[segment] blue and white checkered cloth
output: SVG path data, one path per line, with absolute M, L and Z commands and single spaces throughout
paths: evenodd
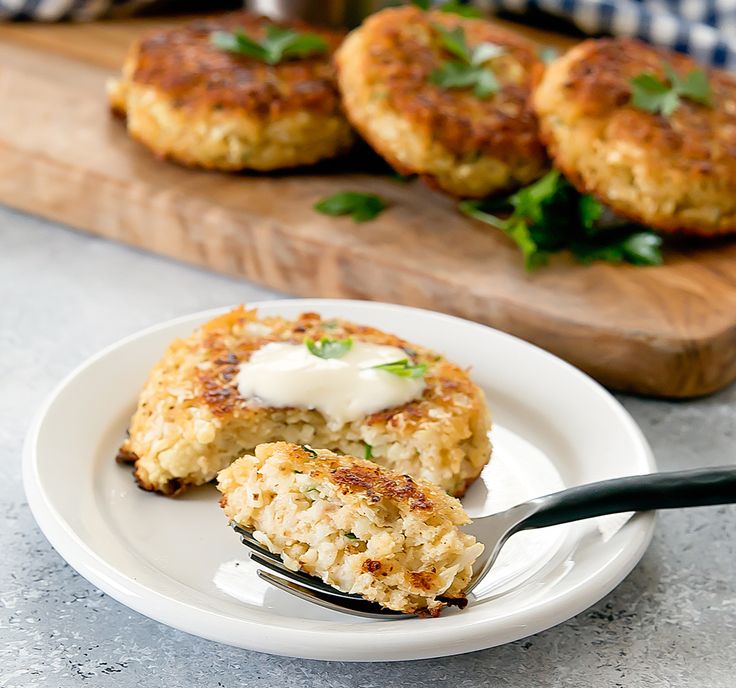
M 593 35 L 617 35 L 637 37 L 651 43 L 689 53 L 699 62 L 736 70 L 736 0 L 477 0 L 477 4 L 493 11 L 507 11 L 519 14 L 531 9 L 569 20 L 584 32 Z M 0 0 L 0 19 L 25 18 L 49 21 L 64 19 L 81 20 L 92 19 L 112 9 L 132 10 L 149 3 L 145 0 Z M 201 7 L 207 10 L 207 3 L 203 2 Z
M 610 35 L 636 37 L 651 43 L 691 54 L 698 62 L 736 70 L 736 0 L 481 0 L 480 4 L 494 11 L 504 10 L 517 13 L 532 9 L 569 20 L 585 33 L 593 35 Z

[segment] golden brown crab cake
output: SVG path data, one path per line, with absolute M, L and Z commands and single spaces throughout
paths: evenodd
M 247 169 L 264 171 L 309 164 L 338 155 L 350 147 L 353 137 L 350 127 L 342 113 L 330 55 L 343 38 L 341 33 L 314 28 L 300 22 L 276 22 L 241 12 L 149 32 L 132 46 L 123 68 L 122 78 L 109 84 L 108 91 L 113 111 L 126 116 L 128 132 L 158 155 L 188 165 L 228 171 Z M 316 34 L 329 46 L 326 52 L 284 61 L 271 65 L 254 58 L 225 51 L 214 46 L 211 37 L 214 32 L 241 32 L 260 42 L 271 24 L 284 28 Z
M 345 592 L 357 594 L 384 607 L 403 612 L 436 615 L 448 604 L 465 605 L 464 591 L 472 576 L 472 564 L 483 551 L 483 545 L 457 527 L 470 522 L 460 503 L 434 485 L 381 467 L 366 460 L 281 442 L 257 446 L 253 455 L 243 456 L 218 474 L 218 488 L 222 493 L 221 505 L 230 521 L 254 533 L 254 538 L 270 551 L 279 555 L 289 569 L 304 571 Z
M 482 197 L 528 184 L 543 174 L 548 167 L 546 155 L 538 136 L 536 119 L 528 102 L 532 72 L 540 64 L 535 45 L 514 33 L 481 19 L 470 19 L 439 11 L 423 11 L 414 7 L 385 9 L 370 17 L 347 37 L 335 56 L 338 69 L 338 81 L 347 115 L 354 126 L 376 151 L 401 173 L 418 173 L 432 185 L 456 196 Z M 432 73 L 453 56 L 442 46 L 437 26 L 448 30 L 461 27 L 471 48 L 485 42 L 500 46 L 501 52 L 486 62 L 500 83 L 500 91 L 484 98 L 477 97 L 471 88 L 448 89 L 431 82 Z
M 324 320 L 316 313 L 304 313 L 295 320 L 274 317 L 258 318 L 256 312 L 240 307 L 203 325 L 190 336 L 173 342 L 148 377 L 129 427 L 129 435 L 119 451 L 118 460 L 135 463 L 135 476 L 141 487 L 167 495 L 178 494 L 189 486 L 207 483 L 234 460 L 261 443 L 282 440 L 299 444 L 310 444 L 354 455 L 369 456 L 377 463 L 419 479 L 430 480 L 454 496 L 461 496 L 490 459 L 490 417 L 484 394 L 464 370 L 434 352 L 376 329 L 337 319 Z M 272 342 L 303 343 L 307 337 L 316 341 L 324 337 L 400 347 L 411 361 L 427 366 L 420 395 L 404 404 L 363 416 L 336 426 L 319 411 L 307 408 L 266 406 L 256 398 L 241 397 L 237 380 L 239 369 L 256 352 Z
M 581 192 L 593 194 L 617 213 L 657 229 L 703 235 L 717 235 L 736 232 L 736 78 L 713 68 L 705 71 L 713 94 L 710 107 L 682 97 L 679 106 L 670 117 L 637 108 L 631 104 L 631 79 L 643 73 L 652 74 L 667 83 L 663 64 L 668 63 L 682 78 L 699 66 L 689 57 L 631 39 L 586 40 L 549 65 L 534 93 L 533 103 L 540 120 L 541 131 L 555 164 Z

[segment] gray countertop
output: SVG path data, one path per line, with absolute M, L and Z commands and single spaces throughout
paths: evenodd
M 585 687 L 644 686 L 733 687 L 736 662 L 736 507 L 720 507 L 661 513 L 653 543 L 637 568 L 615 591 L 588 610 L 558 627 L 506 646 L 452 658 L 392 664 L 344 664 L 280 658 L 218 645 L 165 627 L 116 603 L 74 572 L 51 547 L 36 526 L 25 501 L 20 474 L 22 440 L 33 413 L 59 379 L 89 355 L 126 334 L 177 315 L 229 303 L 276 297 L 273 292 L 194 269 L 74 232 L 0 208 L 0 460 L 0 688 L 26 686 L 166 686 L 170 688 L 266 686 L 291 687 L 426 686 Z M 700 401 L 673 403 L 620 397 L 649 440 L 662 470 L 735 463 L 736 387 Z

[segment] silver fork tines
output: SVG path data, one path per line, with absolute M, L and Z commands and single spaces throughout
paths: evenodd
M 359 616 L 370 618 L 405 618 L 413 615 L 386 609 L 357 595 L 343 592 L 329 585 L 318 578 L 300 571 L 294 571 L 286 567 L 279 555 L 270 552 L 257 541 L 251 532 L 235 524 L 231 524 L 234 530 L 240 535 L 241 541 L 249 550 L 249 558 L 257 564 L 281 575 L 278 576 L 261 570 L 256 571 L 259 577 L 278 588 L 295 596 L 335 611 L 346 612 Z

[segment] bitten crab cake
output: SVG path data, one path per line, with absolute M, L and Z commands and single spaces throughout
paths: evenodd
M 532 73 L 540 63 L 534 43 L 482 19 L 470 19 L 439 11 L 423 11 L 415 7 L 388 8 L 368 18 L 361 26 L 350 34 L 336 53 L 338 80 L 348 118 L 359 132 L 398 172 L 419 174 L 432 185 L 456 196 L 481 197 L 525 185 L 542 175 L 548 167 L 545 151 L 538 137 L 536 119 L 528 102 Z M 469 60 L 448 49 L 448 41 L 457 47 L 459 36 Z M 445 70 L 446 75 L 439 86 L 436 74 Z M 454 34 L 444 41 L 443 32 Z M 478 81 L 483 92 L 477 93 Z
M 207 483 L 234 460 L 262 443 L 281 440 L 312 445 L 362 457 L 415 478 L 432 481 L 447 492 L 460 497 L 479 474 L 490 458 L 490 418 L 484 394 L 464 370 L 434 352 L 377 329 L 307 312 L 293 320 L 276 317 L 259 318 L 256 312 L 241 306 L 206 323 L 185 339 L 175 340 L 152 370 L 141 395 L 117 459 L 135 464 L 135 475 L 140 487 L 167 495 L 178 494 L 190 486 Z
M 272 552 L 280 555 L 287 568 L 311 574 L 344 592 L 358 594 L 385 607 L 403 612 L 436 615 L 448 604 L 466 605 L 463 592 L 472 577 L 472 564 L 483 551 L 483 545 L 457 527 L 470 522 L 460 503 L 432 484 L 383 468 L 366 460 L 281 442 L 257 446 L 255 454 L 242 457 L 218 475 L 218 488 L 223 494 L 221 505 L 230 521 L 253 532 L 255 539 Z
M 541 131 L 555 164 L 581 192 L 593 194 L 618 214 L 657 229 L 703 235 L 715 235 L 736 232 L 736 78 L 722 71 L 701 68 L 689 57 L 629 39 L 586 40 L 548 66 L 532 97 L 540 122 Z M 667 70 L 673 70 L 680 80 L 687 81 L 696 70 L 704 70 L 696 101 L 681 94 L 672 113 L 655 109 L 653 99 L 644 108 L 632 101 L 633 81 L 644 78 L 650 92 L 673 87 Z
M 330 55 L 342 39 L 342 34 L 311 27 L 299 22 L 276 22 L 240 12 L 150 32 L 133 45 L 124 64 L 122 78 L 109 84 L 108 91 L 113 110 L 126 118 L 129 133 L 158 155 L 188 165 L 221 170 L 268 170 L 311 164 L 345 151 L 352 143 L 352 132 L 342 113 Z M 260 44 L 274 31 L 279 39 L 287 30 L 311 36 L 306 45 L 285 52 L 277 64 L 268 63 L 278 58 L 278 52 L 254 56 L 218 47 L 214 41 L 217 34 L 236 44 L 241 33 L 252 48 L 252 41 Z

